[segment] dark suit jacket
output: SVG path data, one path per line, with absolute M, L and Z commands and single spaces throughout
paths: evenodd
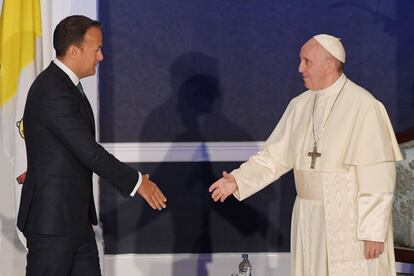
M 92 181 L 92 172 L 96 173 L 111 183 L 122 195 L 127 196 L 131 193 L 138 180 L 138 172 L 118 160 L 97 143 L 95 139 L 94 117 L 88 100 L 84 97 L 66 74 L 56 65 L 52 62 L 37 78 L 32 85 L 28 93 L 23 119 L 28 166 L 26 179 L 22 191 L 17 224 L 19 229 L 24 232 L 57 235 L 72 235 L 81 234 L 91 228 L 91 224 L 97 224 L 97 218 L 93 200 Z

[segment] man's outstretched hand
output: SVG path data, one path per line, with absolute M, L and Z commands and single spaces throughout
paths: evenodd
M 161 191 L 156 184 L 149 179 L 149 175 L 144 175 L 142 179 L 142 182 L 137 192 L 140 195 L 145 199 L 150 206 L 154 209 L 163 210 L 161 209 L 166 208 L 166 204 L 165 203 L 167 200 L 163 193 Z
M 232 194 L 238 189 L 236 180 L 233 175 L 229 174 L 225 171 L 223 171 L 223 177 L 218 180 L 212 184 L 209 188 L 209 192 L 212 193 L 211 196 L 214 201 L 218 201 L 219 200 L 222 202 L 230 195 Z

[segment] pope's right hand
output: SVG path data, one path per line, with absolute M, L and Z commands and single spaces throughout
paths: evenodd
M 212 184 L 209 188 L 209 192 L 213 194 L 211 194 L 212 199 L 216 202 L 219 200 L 222 202 L 230 195 L 232 195 L 238 188 L 236 180 L 234 176 L 230 174 L 229 174 L 225 171 L 223 171 L 223 177 L 218 180 Z

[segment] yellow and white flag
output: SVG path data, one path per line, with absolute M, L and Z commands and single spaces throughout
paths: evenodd
M 22 119 L 27 93 L 31 84 L 42 69 L 42 37 L 40 0 L 2 0 L 1 16 L 0 21 L 0 145 L 10 161 L 13 168 L 14 166 L 15 183 L 9 185 L 15 185 L 16 195 L 16 211 L 19 205 L 21 190 L 21 186 L 18 182 L 23 183 L 27 164 L 24 140 L 24 123 Z

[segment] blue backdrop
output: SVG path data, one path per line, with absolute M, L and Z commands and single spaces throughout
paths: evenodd
M 414 50 L 414 2 L 410 0 L 323 1 L 291 0 L 179 0 L 100 0 L 99 15 L 104 31 L 104 60 L 100 66 L 100 134 L 101 142 L 262 141 L 270 134 L 291 98 L 304 91 L 302 80 L 298 72 L 300 46 L 314 34 L 328 33 L 341 38 L 347 52 L 345 71 L 348 77 L 373 93 L 386 107 L 396 130 L 400 131 L 414 126 Z M 148 171 L 166 193 L 170 201 L 169 209 L 160 216 L 147 209 L 141 201 L 122 199 L 105 183 L 101 193 L 101 214 L 108 253 L 263 251 L 288 251 L 290 215 L 295 190 L 290 175 L 241 204 L 232 199 L 221 207 L 211 204 L 206 188 L 220 176 L 221 170 L 234 168 L 239 163 L 149 163 L 131 165 L 143 171 Z

